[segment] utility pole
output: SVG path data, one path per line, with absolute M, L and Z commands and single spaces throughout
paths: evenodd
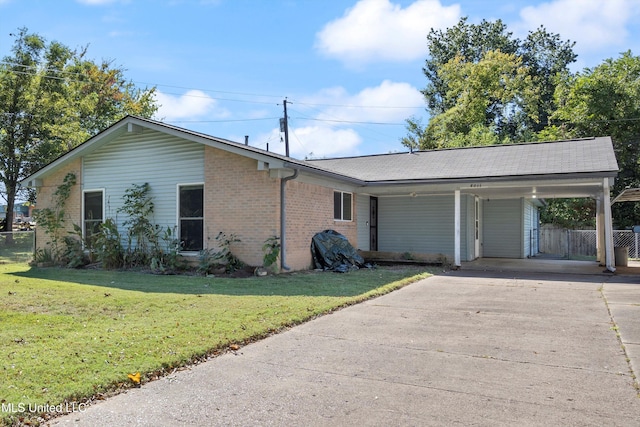
M 280 122 L 281 131 L 284 132 L 285 144 L 286 156 L 289 157 L 289 148 L 288 127 L 287 106 L 287 102 L 286 97 L 283 102 L 284 110 L 284 117 Z

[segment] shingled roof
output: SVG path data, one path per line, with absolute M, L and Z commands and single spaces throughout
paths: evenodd
M 368 182 L 380 182 L 485 178 L 502 178 L 530 176 L 586 174 L 601 174 L 614 177 L 618 170 L 618 166 L 610 137 L 599 137 L 582 139 L 548 142 L 472 147 L 355 157 L 314 160 L 306 161 L 320 168 Z

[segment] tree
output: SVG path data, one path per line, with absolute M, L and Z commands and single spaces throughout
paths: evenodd
M 560 227 L 568 229 L 595 229 L 596 205 L 595 200 L 587 198 L 570 198 L 568 199 L 553 199 L 547 200 L 547 204 L 540 212 L 540 221 L 544 224 L 553 224 Z
M 7 219 L 4 230 L 11 230 L 15 200 L 18 192 L 19 181 L 69 149 L 73 148 L 93 135 L 128 114 L 135 114 L 145 117 L 151 117 L 157 109 L 153 97 L 156 88 L 139 90 L 130 82 L 125 81 L 123 68 L 113 67 L 109 60 L 98 64 L 86 59 L 86 48 L 79 52 L 73 50 L 57 42 L 47 43 L 46 39 L 23 28 L 16 33 L 11 56 L 5 56 L 0 64 L 0 183 L 4 185 L 7 208 Z
M 573 50 L 574 42 L 562 41 L 558 35 L 549 33 L 542 27 L 528 35 L 525 40 L 516 39 L 501 20 L 491 22 L 484 20 L 479 24 L 467 24 L 467 18 L 462 18 L 457 25 L 446 30 L 431 30 L 427 38 L 429 53 L 423 71 L 427 79 L 427 85 L 423 92 L 431 121 L 462 122 L 469 128 L 484 126 L 483 133 L 494 132 L 501 142 L 520 142 L 531 138 L 548 124 L 550 115 L 556 110 L 554 94 L 558 73 L 568 72 L 568 65 L 577 59 Z M 456 93 L 456 85 L 465 84 L 450 68 L 458 67 L 469 76 L 475 76 L 477 83 L 486 82 L 495 88 L 495 84 L 510 85 L 509 93 L 497 94 L 495 90 L 475 91 L 482 99 L 474 100 L 475 108 L 473 118 L 465 109 Z M 414 119 L 409 119 L 407 128 L 409 135 L 400 141 L 409 147 L 426 149 L 434 146 L 434 141 L 429 140 L 430 132 L 425 132 Z M 483 102 L 485 109 L 481 112 L 479 107 Z M 509 82 L 500 79 L 508 78 Z
M 614 195 L 629 187 L 640 187 L 640 58 L 627 51 L 615 60 L 610 58 L 594 68 L 588 68 L 574 75 L 565 75 L 557 89 L 555 95 L 559 107 L 551 118 L 560 122 L 555 128 L 561 127 L 564 133 L 574 137 L 611 136 L 620 169 L 613 191 Z M 624 227 L 640 223 L 640 203 L 630 203 L 613 204 L 614 221 L 618 227 Z
M 446 90 L 442 98 L 451 108 L 431 118 L 422 136 L 421 148 L 437 148 L 473 145 L 486 145 L 509 141 L 510 137 L 508 130 L 527 120 L 520 116 L 530 114 L 527 110 L 532 103 L 527 101 L 534 97 L 531 79 L 527 67 L 522 66 L 522 60 L 514 54 L 506 54 L 499 51 L 489 51 L 477 62 L 466 62 L 462 56 L 454 57 L 440 68 L 438 76 Z
M 482 21 L 480 25 L 467 24 L 467 17 L 463 17 L 456 26 L 447 29 L 446 31 L 431 29 L 427 37 L 427 42 L 430 56 L 425 62 L 423 72 L 427 78 L 427 87 L 422 91 L 427 104 L 427 111 L 432 115 L 441 114 L 453 106 L 446 96 L 449 87 L 439 74 L 440 68 L 456 57 L 460 57 L 466 62 L 479 62 L 488 51 L 500 51 L 507 54 L 513 54 L 517 52 L 518 48 L 516 41 L 512 39 L 512 33 L 508 32 L 505 24 L 500 19 L 495 22 Z

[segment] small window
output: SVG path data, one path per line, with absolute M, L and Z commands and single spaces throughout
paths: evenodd
M 204 208 L 203 185 L 186 185 L 179 187 L 179 227 L 181 247 L 183 251 L 199 251 L 203 249 L 204 235 Z
M 102 190 L 96 191 L 85 191 L 83 197 L 83 231 L 85 240 L 90 248 L 95 237 L 99 232 L 104 219 L 104 199 Z
M 352 195 L 353 194 L 339 191 L 334 191 L 334 220 L 351 221 L 352 219 Z

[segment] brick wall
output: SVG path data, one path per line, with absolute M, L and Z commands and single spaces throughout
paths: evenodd
M 222 231 L 228 235 L 234 234 L 242 241 L 232 246 L 232 252 L 244 262 L 253 266 L 261 265 L 263 260 L 262 247 L 266 239 L 272 236 L 280 236 L 280 179 L 270 178 L 268 171 L 257 171 L 257 161 L 207 146 L 205 153 L 205 246 L 216 249 L 215 237 Z M 310 249 L 311 239 L 315 233 L 328 229 L 333 229 L 345 235 L 355 247 L 357 240 L 356 222 L 333 221 L 333 188 L 291 180 L 286 183 L 287 219 L 286 264 L 294 270 L 303 270 L 312 267 Z M 356 218 L 355 203 L 353 209 L 353 218 Z
M 312 268 L 312 259 L 310 251 L 311 239 L 318 232 L 328 229 L 332 229 L 344 235 L 354 247 L 357 247 L 357 230 L 355 221 L 335 221 L 333 218 L 334 188 L 310 184 L 295 180 L 287 181 L 286 187 L 287 253 L 286 264 L 293 269 L 298 270 Z M 353 208 L 353 218 L 357 217 L 355 202 Z
M 262 265 L 263 259 L 262 247 L 266 239 L 272 236 L 279 236 L 279 180 L 269 177 L 269 171 L 257 171 L 257 160 L 209 147 L 205 148 L 205 247 L 216 248 L 216 237 L 221 231 L 228 235 L 234 234 L 242 241 L 231 246 L 232 252 L 244 262 L 253 266 Z
M 75 174 L 76 178 L 76 183 L 73 187 L 64 209 L 65 215 L 65 227 L 59 236 L 64 237 L 69 231 L 73 231 L 73 224 L 81 225 L 82 199 L 81 172 L 81 160 L 79 159 L 71 162 L 53 173 L 43 180 L 43 185 L 37 188 L 36 193 L 36 210 L 53 207 L 54 199 L 53 195 L 58 188 L 63 182 L 66 175 L 71 172 Z M 50 239 L 41 227 L 36 227 L 36 249 L 42 249 L 48 247 Z

